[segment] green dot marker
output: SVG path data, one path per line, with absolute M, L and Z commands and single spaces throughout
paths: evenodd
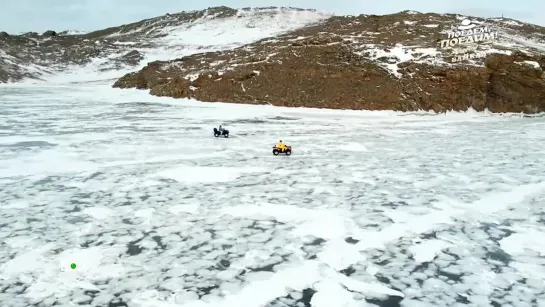
M 75 269 L 76 268 L 76 264 L 74 263 L 71 264 L 71 269 Z

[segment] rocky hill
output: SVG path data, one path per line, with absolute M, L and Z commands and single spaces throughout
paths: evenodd
M 235 10 L 223 6 L 202 11 L 174 14 L 82 35 L 51 36 L 47 37 L 32 35 L 0 38 L 0 80 L 17 80 L 25 77 L 40 78 L 54 69 L 61 70 L 69 63 L 74 65 L 93 64 L 100 69 L 117 71 L 130 67 L 143 68 L 125 75 L 115 82 L 114 87 L 148 89 L 152 95 L 197 99 L 208 102 L 226 102 L 291 106 L 358 109 L 431 110 L 435 111 L 476 109 L 497 112 L 518 112 L 533 113 L 545 111 L 545 28 L 504 18 L 487 19 L 451 14 L 426 14 L 410 11 L 387 15 L 334 16 L 306 10 L 270 8 Z M 156 57 L 159 49 L 171 51 Z
M 65 75 L 64 81 L 90 81 L 108 76 L 118 78 L 125 73 L 139 69 L 149 62 L 157 60 L 167 60 L 194 53 L 230 49 L 268 37 L 283 33 L 321 21 L 331 16 L 331 14 L 287 8 L 247 8 L 237 10 L 225 7 L 215 7 L 204 10 L 170 14 L 88 33 L 69 31 L 58 32 L 49 30 L 41 34 L 29 33 L 15 35 L 0 31 L 0 83 L 43 80 L 50 81 L 61 75 Z

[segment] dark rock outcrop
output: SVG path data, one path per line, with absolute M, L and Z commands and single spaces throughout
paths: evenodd
M 535 113 L 545 111 L 545 90 L 544 65 L 545 55 L 538 59 L 530 58 L 525 55 L 521 58 L 517 53 L 513 56 L 496 56 L 487 58 L 486 65 L 490 71 L 488 80 L 489 84 L 486 95 L 486 105 L 491 111 L 498 112 L 514 112 Z M 534 64 L 528 64 L 524 62 L 517 61 L 517 59 L 525 61 L 532 61 Z M 534 63 L 542 63 L 539 66 Z
M 83 34 L 71 34 L 67 31 L 57 32 L 49 30 L 40 35 L 35 32 L 30 32 L 19 35 L 0 34 L 0 83 L 16 82 L 26 78 L 33 79 L 42 79 L 45 75 L 70 69 L 74 65 L 85 65 L 99 57 L 107 59 L 99 69 L 103 71 L 122 69 L 126 69 L 127 65 L 138 65 L 143 58 L 142 54 L 134 49 L 160 47 L 156 42 L 169 34 L 163 30 L 169 27 L 180 27 L 205 17 L 209 20 L 217 19 L 235 15 L 238 10 L 222 7 L 206 10 L 183 12 L 147 19 L 132 23 Z
M 23 36 L 28 37 L 35 38 L 39 36 L 40 35 L 36 32 L 27 32 L 23 34 Z
M 57 33 L 56 32 L 52 30 L 47 30 L 49 31 L 44 31 L 46 32 L 42 33 L 42 36 L 47 37 L 52 37 L 57 36 Z
M 132 50 L 121 57 L 120 60 L 125 63 L 131 65 L 135 66 L 138 65 L 143 58 L 143 56 L 140 52 L 136 50 Z

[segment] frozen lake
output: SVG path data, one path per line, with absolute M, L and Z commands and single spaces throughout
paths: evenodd
M 309 306 L 315 307 L 378 306 L 545 306 L 545 119 L 496 116 L 474 113 L 438 115 L 292 109 L 257 106 L 201 103 L 152 97 L 141 91 L 111 89 L 105 85 L 35 86 L 0 86 L 0 307 L 51 306 L 218 307 Z M 272 146 L 281 139 L 295 150 L 291 156 L 272 156 Z M 212 129 L 222 123 L 233 135 L 228 139 L 212 137 Z

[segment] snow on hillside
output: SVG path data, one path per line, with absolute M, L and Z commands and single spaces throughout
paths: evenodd
M 95 59 L 89 64 L 82 67 L 71 67 L 64 72 L 47 77 L 46 81 L 55 83 L 78 82 L 114 79 L 124 74 L 141 68 L 149 62 L 159 60 L 169 60 L 196 53 L 215 51 L 235 48 L 261 39 L 277 35 L 319 22 L 333 15 L 327 13 L 315 11 L 282 8 L 281 9 L 238 10 L 236 16 L 221 18 L 211 14 L 206 14 L 198 20 L 171 25 L 172 16 L 164 16 L 149 22 L 143 27 L 127 32 L 108 35 L 103 39 L 119 39 L 114 43 L 124 47 L 117 52 Z M 121 70 L 112 68 L 112 60 L 131 50 L 136 50 L 143 54 L 144 58 L 138 67 L 128 66 Z M 134 37 L 134 41 L 127 41 L 127 37 Z M 99 39 L 97 45 L 102 44 Z
M 524 24 L 511 20 L 505 21 L 498 19 L 493 23 L 488 23 L 469 16 L 458 15 L 456 19 L 460 21 L 469 20 L 474 24 L 480 27 L 485 25 L 491 29 L 491 32 L 497 33 L 497 38 L 489 42 L 463 48 L 457 47 L 459 55 L 469 51 L 480 52 L 481 56 L 471 59 L 466 60 L 466 63 L 476 66 L 480 66 L 484 65 L 482 62 L 483 55 L 493 53 L 512 54 L 514 50 L 520 50 L 529 54 L 543 52 L 545 51 L 545 41 L 539 41 L 529 37 L 525 37 L 514 31 L 511 26 L 519 27 Z M 387 59 L 386 63 L 379 61 L 377 63 L 396 77 L 402 76 L 398 71 L 398 65 L 408 61 L 443 66 L 456 65 L 451 61 L 453 56 L 449 56 L 443 49 L 435 47 L 422 48 L 422 46 L 416 45 L 406 45 L 398 43 L 392 48 L 386 48 L 382 45 L 370 44 L 364 44 L 358 47 L 357 54 L 366 56 L 374 60 Z M 416 21 L 405 20 L 404 24 L 414 26 L 414 30 L 418 27 L 437 28 L 440 24 L 420 24 Z M 382 33 L 365 33 L 369 36 L 376 36 Z M 353 37 L 344 37 L 345 40 L 353 40 Z M 442 31 L 445 35 L 453 29 Z
M 32 38 L 30 44 L 38 44 L 31 52 L 26 49 L 0 54 L 0 76 L 3 69 L 20 75 L 40 77 L 47 82 L 64 83 L 114 80 L 130 72 L 138 70 L 151 61 L 170 60 L 197 53 L 228 50 L 269 37 L 273 38 L 281 34 L 324 21 L 333 15 L 329 13 L 291 8 L 270 8 L 246 9 L 213 8 L 203 11 L 187 12 L 153 18 L 126 25 L 80 35 L 69 31 L 61 36 L 83 39 L 70 49 L 63 49 L 61 44 L 42 52 L 39 46 L 48 40 Z M 486 19 L 460 15 L 438 14 L 426 15 L 408 10 L 407 14 L 402 13 L 379 17 L 394 20 L 399 17 L 403 19 L 386 23 L 376 23 L 372 16 L 348 17 L 329 30 L 331 37 L 339 37 L 353 46 L 355 53 L 368 57 L 397 77 L 397 66 L 403 62 L 412 61 L 436 65 L 451 65 L 452 54 L 447 54 L 448 50 L 437 48 L 436 40 L 429 37 L 440 33 L 444 35 L 459 23 L 467 19 L 480 27 L 485 24 L 498 34 L 497 39 L 480 47 L 481 56 L 490 53 L 510 53 L 515 49 L 527 52 L 543 52 L 545 32 L 541 28 L 507 19 Z M 89 61 L 82 66 L 80 62 L 68 65 L 58 59 L 70 52 L 81 55 Z M 139 65 L 123 62 L 122 57 L 132 51 L 137 51 L 141 56 Z M 342 32 L 348 28 L 354 28 L 359 23 L 370 25 L 371 31 Z M 242 64 L 246 58 L 229 59 L 229 62 Z M 471 59 L 465 62 L 474 65 L 482 65 L 482 61 Z M 403 37 L 404 41 L 394 41 L 397 36 Z M 274 53 L 267 57 L 275 62 Z
M 58 34 L 61 35 L 81 35 L 89 33 L 89 31 L 72 30 L 67 30 L 60 33 Z
M 183 68 L 184 77 L 191 80 L 201 73 L 212 70 L 221 75 L 238 67 L 258 63 L 280 64 L 284 62 L 287 48 L 329 40 L 328 45 L 341 44 L 349 47 L 355 54 L 373 61 L 395 77 L 402 77 L 398 70 L 400 64 L 410 62 L 449 67 L 460 64 L 461 60 L 468 65 L 483 66 L 485 57 L 491 53 L 512 54 L 515 49 L 532 55 L 538 53 L 545 47 L 542 41 L 537 40 L 542 29 L 531 29 L 535 32 L 530 34 L 522 32 L 506 23 L 499 21 L 486 22 L 482 19 L 459 15 L 454 17 L 447 14 L 435 14 L 430 17 L 417 14 L 413 12 L 408 15 L 390 15 L 391 23 L 373 21 L 370 16 L 348 17 L 344 19 L 326 23 L 319 27 L 307 28 L 285 35 L 264 40 L 259 43 L 218 55 L 199 55 L 195 61 L 185 62 L 175 61 L 163 64 L 163 69 L 167 70 L 175 64 Z M 487 26 L 494 35 L 494 39 L 470 45 L 458 46 L 454 48 L 439 48 L 437 38 L 446 39 L 448 34 L 466 18 L 479 27 Z M 468 58 L 463 57 L 467 52 Z M 452 59 L 458 59 L 457 63 Z

